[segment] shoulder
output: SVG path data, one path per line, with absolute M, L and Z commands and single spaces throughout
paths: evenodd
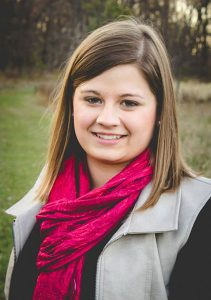
M 181 184 L 181 188 L 183 192 L 184 193 L 188 193 L 200 195 L 200 194 L 205 195 L 207 194 L 205 193 L 210 193 L 211 191 L 211 180 L 210 178 L 202 177 L 184 177 L 182 180 Z
M 39 210 L 42 205 L 43 205 L 37 197 L 37 191 L 44 177 L 46 170 L 46 166 L 44 166 L 36 181 L 35 182 L 34 186 L 17 202 L 10 207 L 5 211 L 6 213 L 12 215 L 16 217 L 22 214 L 23 214 L 29 210 L 33 209 L 35 206 L 35 211 L 37 211 L 37 206 Z
M 202 177 L 189 178 L 187 177 L 182 180 L 181 185 L 181 198 L 179 222 L 179 228 L 185 229 L 184 230 L 185 237 L 183 241 L 183 246 L 189 238 L 192 231 L 193 227 L 198 226 L 198 219 L 203 225 L 207 222 L 204 218 L 205 214 L 211 216 L 211 179 Z
M 181 203 L 182 207 L 192 209 L 200 210 L 206 203 L 211 197 L 211 179 L 204 177 L 196 177 L 192 178 L 188 177 L 184 177 L 182 181 L 180 186 L 181 198 Z

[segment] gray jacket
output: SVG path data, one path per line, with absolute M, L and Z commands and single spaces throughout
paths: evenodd
M 187 241 L 194 223 L 199 213 L 208 200 L 211 196 L 211 180 L 203 177 L 199 177 L 194 179 L 188 178 L 183 179 L 181 185 L 176 192 L 169 192 L 163 193 L 155 206 L 141 212 L 139 209 L 147 199 L 151 189 L 151 184 L 148 184 L 142 192 L 132 212 L 122 225 L 105 246 L 98 260 L 96 279 L 96 300 L 168 300 L 168 285 L 171 273 L 175 263 L 178 252 L 184 245 Z M 14 250 L 11 255 L 6 278 L 5 291 L 7 300 L 8 296 L 11 276 L 14 264 L 14 257 L 17 258 L 35 222 L 35 217 L 42 205 L 38 202 L 33 200 L 36 194 L 36 189 L 42 176 L 41 175 L 32 190 L 21 200 L 6 212 L 16 217 L 13 228 L 14 232 Z

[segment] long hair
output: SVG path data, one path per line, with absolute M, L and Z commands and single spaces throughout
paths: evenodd
M 46 201 L 52 186 L 57 176 L 63 165 L 64 160 L 72 153 L 80 160 L 84 158 L 84 152 L 77 140 L 74 129 L 72 114 L 73 110 L 73 95 L 76 88 L 82 83 L 117 65 L 128 64 L 136 65 L 143 73 L 148 84 L 157 101 L 157 123 L 150 146 L 154 159 L 154 173 L 152 190 L 149 198 L 143 207 L 146 208 L 156 203 L 163 191 L 176 189 L 180 183 L 182 176 L 192 176 L 191 172 L 184 162 L 180 152 L 176 111 L 176 103 L 171 70 L 168 55 L 166 49 L 162 40 L 158 33 L 150 26 L 142 23 L 134 19 L 130 19 L 114 21 L 107 24 L 95 30 L 85 38 L 74 52 L 67 63 L 64 72 L 56 97 L 56 108 L 54 114 L 44 177 L 38 191 L 38 196 L 42 201 Z

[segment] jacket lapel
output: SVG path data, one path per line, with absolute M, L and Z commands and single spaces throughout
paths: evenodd
M 130 234 L 134 234 L 155 233 L 162 232 L 173 231 L 178 229 L 178 223 L 179 215 L 181 200 L 181 188 L 179 188 L 174 192 L 167 192 L 162 194 L 158 202 L 152 207 L 145 210 L 140 210 L 141 206 L 145 203 L 151 191 L 152 183 L 149 183 L 142 192 L 139 197 L 133 210 L 123 224 L 110 240 L 109 243 L 119 238 L 124 235 Z
M 179 188 L 174 192 L 166 192 L 161 195 L 158 202 L 154 206 L 142 211 L 141 212 L 140 208 L 146 200 L 148 196 L 152 186 L 148 186 L 144 194 L 141 194 L 138 201 L 136 206 L 131 215 L 130 223 L 128 229 L 128 233 L 154 233 L 170 231 L 177 230 L 178 228 L 178 223 L 179 215 L 181 200 L 181 188 Z

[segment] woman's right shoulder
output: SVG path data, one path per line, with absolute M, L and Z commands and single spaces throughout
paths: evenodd
M 46 170 L 46 166 L 44 166 L 39 175 L 32 188 L 17 202 L 5 211 L 6 213 L 16 217 L 19 215 L 24 213 L 25 211 L 30 209 L 34 207 L 40 206 L 41 208 L 42 204 L 36 196 L 37 194 L 37 190 L 42 181 Z

